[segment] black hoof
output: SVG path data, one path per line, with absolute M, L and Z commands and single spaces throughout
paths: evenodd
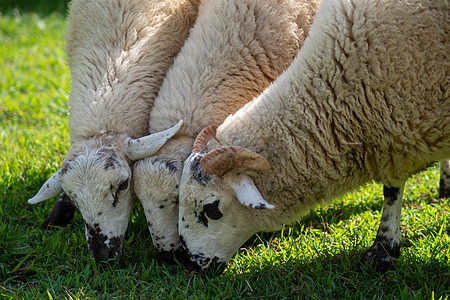
M 391 243 L 388 243 L 387 240 L 383 241 L 376 240 L 370 249 L 365 253 L 361 257 L 361 262 L 367 266 L 373 267 L 377 272 L 384 273 L 389 270 L 395 269 L 394 259 L 399 257 L 400 251 L 400 245 L 391 246 Z

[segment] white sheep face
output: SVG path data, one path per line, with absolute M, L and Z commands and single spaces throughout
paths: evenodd
M 203 155 L 198 153 L 193 153 L 185 162 L 181 179 L 180 192 L 179 227 L 180 240 L 186 254 L 191 261 L 185 265 L 191 270 L 198 269 L 205 270 L 217 264 L 222 264 L 228 261 L 239 248 L 257 229 L 253 221 L 255 215 L 259 210 L 251 208 L 251 204 L 244 205 L 240 203 L 232 186 L 233 181 L 243 176 L 237 171 L 229 171 L 221 178 L 205 173 L 200 164 L 200 160 Z
M 133 172 L 134 176 L 134 187 L 136 194 L 142 205 L 147 219 L 148 226 L 152 239 L 154 245 L 160 257 L 167 261 L 172 261 L 175 254 L 180 247 L 178 236 L 178 190 L 182 167 L 182 162 L 157 156 L 138 161 L 134 166 Z
M 124 236 L 133 204 L 130 188 L 131 170 L 126 160 L 113 148 L 103 146 L 99 148 L 84 148 L 64 162 L 59 172 L 61 187 L 74 204 L 80 209 L 85 225 L 87 242 L 90 255 L 99 261 L 117 257 L 121 254 Z

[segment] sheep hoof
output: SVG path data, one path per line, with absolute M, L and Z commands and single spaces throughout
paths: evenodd
M 394 259 L 399 257 L 400 251 L 400 245 L 391 243 L 391 241 L 385 240 L 380 240 L 376 239 L 370 249 L 361 256 L 361 262 L 367 266 L 373 267 L 376 271 L 380 273 L 384 273 L 389 270 L 395 269 Z
M 53 228 L 51 226 L 67 227 L 67 226 L 73 218 L 75 211 L 75 207 L 72 203 L 70 199 L 65 193 L 61 193 L 54 205 L 51 212 L 46 218 L 42 224 L 41 229 L 45 230 Z
M 450 186 L 446 186 L 444 185 L 444 181 L 445 180 L 441 179 L 441 182 L 439 190 L 439 198 L 450 198 Z M 449 180 L 448 178 L 447 180 Z

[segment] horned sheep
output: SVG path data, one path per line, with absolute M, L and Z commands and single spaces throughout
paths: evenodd
M 180 187 L 179 235 L 183 247 L 190 259 L 189 268 L 206 270 L 214 264 L 224 264 L 253 233 L 260 231 L 273 231 L 297 219 L 319 203 L 326 202 L 373 180 L 384 184 L 384 202 L 380 226 L 374 244 L 362 257 L 362 261 L 383 271 L 392 265 L 392 258 L 400 255 L 400 216 L 403 191 L 406 179 L 433 163 L 450 157 L 450 104 L 448 75 L 450 70 L 449 17 L 450 10 L 447 1 L 395 0 L 322 0 L 307 39 L 291 66 L 267 89 L 220 125 L 205 128 L 194 143 L 193 152 L 185 162 Z
M 260 93 L 287 68 L 295 56 L 309 31 L 318 1 L 272 0 L 268 1 L 248 0 L 205 0 L 200 4 L 198 17 L 183 48 L 177 56 L 162 85 L 150 115 L 150 133 L 158 132 L 183 120 L 183 125 L 177 135 L 172 138 L 154 155 L 136 163 L 134 167 L 136 193 L 143 206 L 154 245 L 161 256 L 170 261 L 181 247 L 178 238 L 178 189 L 183 162 L 189 154 L 195 137 L 203 127 L 222 121 Z
M 66 49 L 72 80 L 69 104 L 71 143 L 61 168 L 49 179 L 29 202 L 35 204 L 63 193 L 56 203 L 48 222 L 67 222 L 65 213 L 71 210 L 71 203 L 78 207 L 84 220 L 89 253 L 98 261 L 118 256 L 121 252 L 124 236 L 135 197 L 132 187 L 132 168 L 133 162 L 153 153 L 161 144 L 161 137 L 166 140 L 179 129 L 179 124 L 172 129 L 149 136 L 149 113 L 166 72 L 184 43 L 197 16 L 199 0 L 163 0 L 153 1 L 131 0 L 75 0 L 71 2 L 66 39 Z

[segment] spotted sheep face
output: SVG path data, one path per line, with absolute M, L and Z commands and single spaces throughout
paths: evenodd
M 65 161 L 60 170 L 59 175 L 62 189 L 79 210 L 84 220 L 86 232 L 86 238 L 90 255 L 99 261 L 117 257 L 121 254 L 124 236 L 133 204 L 130 187 L 131 170 L 125 158 L 111 148 L 103 147 L 96 149 L 86 150 Z
M 143 207 L 147 220 L 148 227 L 152 238 L 153 244 L 160 258 L 168 262 L 173 262 L 174 258 L 179 255 L 180 245 L 178 237 L 178 191 L 182 168 L 182 161 L 171 160 L 163 157 L 152 157 L 137 162 L 134 167 L 134 187 L 137 197 L 140 201 Z
M 180 187 L 179 234 L 182 246 L 189 260 L 185 266 L 191 270 L 205 270 L 218 268 L 223 269 L 225 264 L 248 238 L 258 230 L 255 220 L 255 212 L 259 209 L 269 209 L 274 207 L 263 200 L 250 176 L 246 175 L 246 169 L 252 169 L 251 165 L 233 158 L 237 152 L 244 154 L 238 149 L 235 154 L 233 149 L 227 148 L 223 150 L 217 149 L 208 153 L 192 153 L 185 162 Z M 210 158 L 222 166 L 223 158 L 233 160 L 236 164 L 225 164 L 226 168 L 216 168 L 217 163 L 209 164 Z M 250 160 L 263 158 L 252 152 Z M 268 168 L 267 163 L 264 167 L 258 166 L 253 170 L 262 170 Z
M 34 197 L 27 201 L 32 205 L 56 196 L 63 192 L 69 197 L 74 205 L 78 207 L 83 217 L 85 224 L 87 241 L 90 254 L 98 261 L 118 257 L 122 250 L 123 240 L 133 203 L 131 178 L 132 174 L 130 164 L 134 161 L 141 160 L 154 154 L 174 135 L 180 130 L 182 120 L 174 126 L 166 130 L 137 139 L 121 136 L 110 137 L 108 142 L 100 139 L 84 140 L 75 145 L 71 145 L 70 152 L 59 171 L 49 178 Z
M 189 260 L 185 267 L 191 270 L 214 268 L 219 264 L 223 266 L 232 256 L 242 243 L 252 235 L 253 229 L 245 215 L 245 208 L 236 201 L 233 193 L 223 180 L 213 175 L 207 175 L 201 167 L 199 162 L 202 156 L 198 154 L 192 154 L 185 162 L 180 187 L 179 232 L 181 244 Z

